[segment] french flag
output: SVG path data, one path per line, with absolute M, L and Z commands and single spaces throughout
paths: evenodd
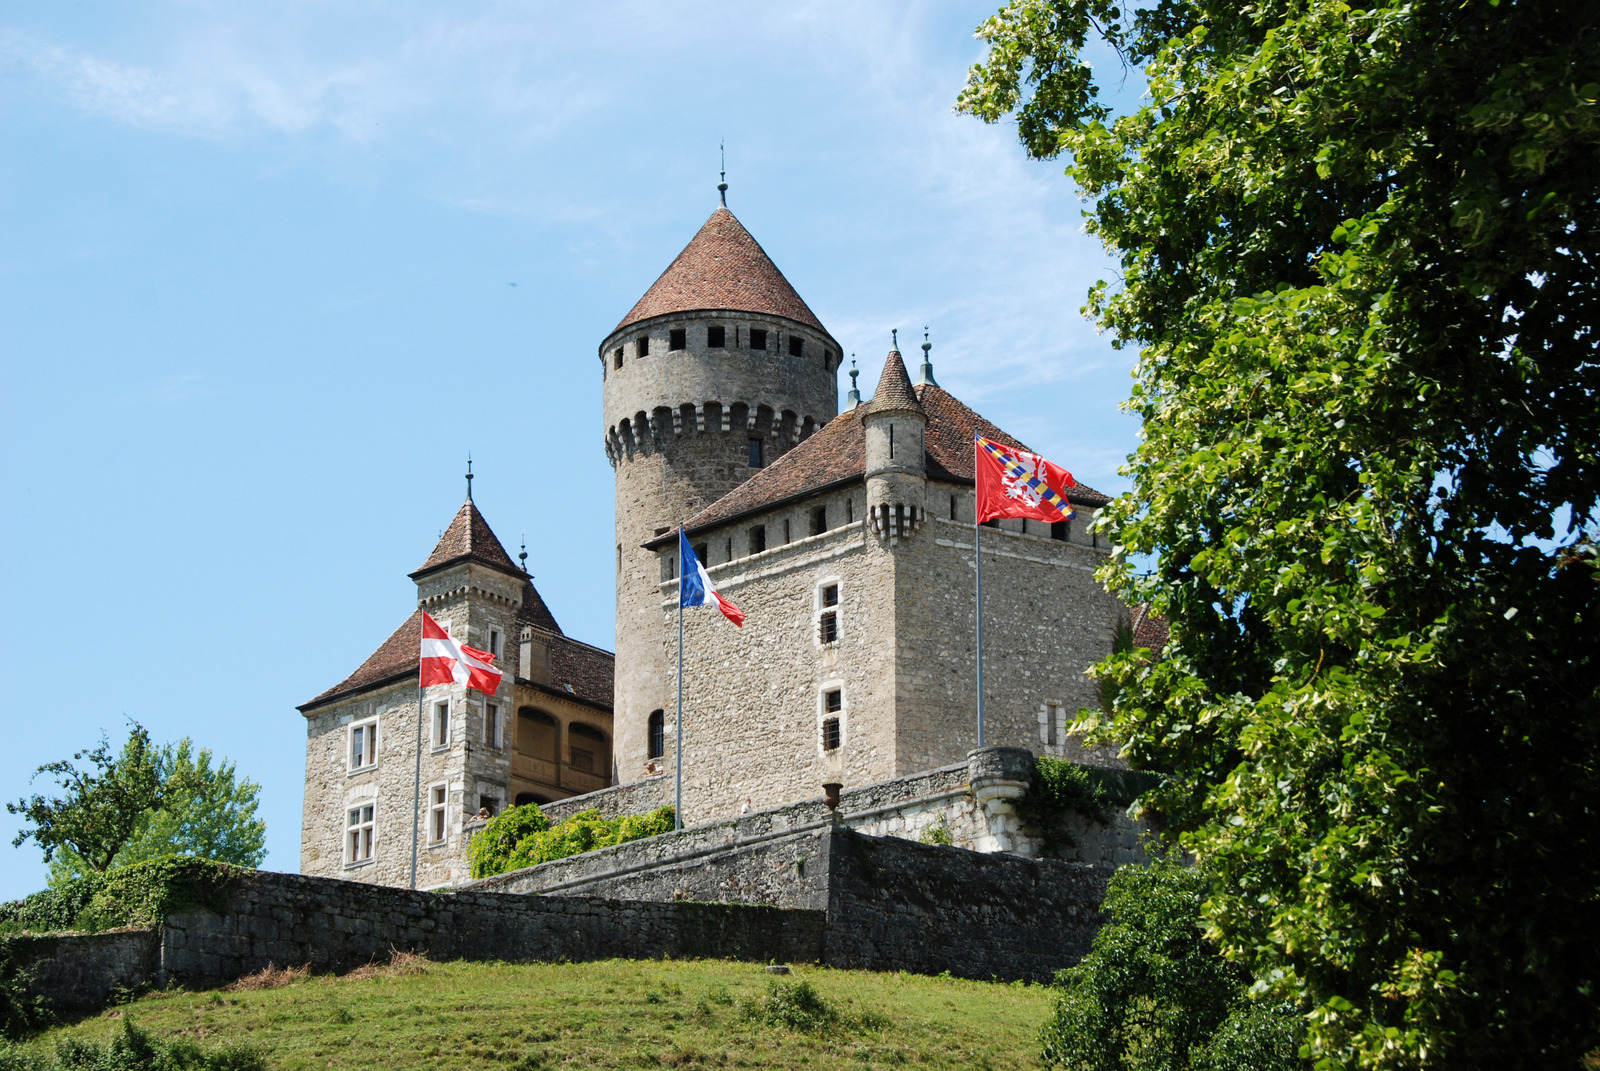
M 700 607 L 712 601 L 725 617 L 738 627 L 742 627 L 745 617 L 743 612 L 719 593 L 702 563 L 698 559 L 683 532 L 680 528 L 680 606 L 685 608 Z

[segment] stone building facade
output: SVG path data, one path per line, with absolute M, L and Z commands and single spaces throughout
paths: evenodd
M 416 574 L 419 610 L 350 678 L 304 705 L 308 742 L 302 872 L 400 884 L 409 879 L 411 815 L 423 826 L 419 886 L 463 881 L 463 824 L 480 808 L 528 800 L 550 802 L 601 789 L 583 803 L 660 802 L 674 778 L 678 643 L 677 531 L 684 530 L 720 590 L 749 615 L 740 630 L 710 610 L 683 615 L 683 821 L 695 825 L 817 797 L 827 781 L 857 788 L 963 763 L 977 741 L 973 435 L 1023 446 L 936 384 L 926 344 L 915 384 L 896 345 L 869 402 L 853 388 L 840 413 L 837 379 L 843 349 L 724 204 L 599 346 L 605 452 L 615 472 L 616 657 L 564 637 L 523 570 L 513 563 L 469 500 Z M 1076 710 L 1097 700 L 1086 669 L 1106 653 L 1120 624 L 1150 628 L 1092 579 L 1105 552 L 1088 523 L 1108 497 L 1081 484 L 1068 494 L 1078 513 L 1072 522 L 1005 521 L 983 529 L 986 744 L 1114 765 L 1115 755 L 1086 753 L 1065 731 Z M 433 687 L 419 701 L 415 684 L 421 608 L 449 626 L 454 636 L 516 664 L 493 697 Z M 420 802 L 413 812 L 419 710 L 424 734 Z M 359 730 L 377 723 L 376 763 L 369 741 Z

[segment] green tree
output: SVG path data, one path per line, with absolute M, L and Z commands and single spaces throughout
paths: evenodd
M 1080 715 L 1090 738 L 1121 741 L 1134 765 L 1168 772 L 1153 798 L 1214 880 L 1204 910 L 1210 937 L 1282 999 L 1309 1008 L 1309 1052 L 1331 1068 L 1572 1066 L 1600 1041 L 1600 844 L 1600 578 L 1595 547 L 1600 450 L 1600 55 L 1596 6 L 1555 0 L 1387 0 L 1360 7 L 1333 0 L 1157 0 L 1129 14 L 1107 0 L 1014 0 L 978 29 L 990 52 L 973 70 L 957 106 L 990 122 L 1011 113 L 1032 156 L 1068 158 L 1067 172 L 1092 202 L 1088 224 L 1121 262 L 1118 285 L 1097 284 L 1087 307 L 1119 344 L 1140 349 L 1130 406 L 1145 434 L 1128 467 L 1135 489 L 1105 511 L 1115 556 L 1101 576 L 1114 590 L 1167 616 L 1173 638 L 1160 662 L 1132 650 L 1103 662 L 1113 709 Z M 1144 106 L 1119 118 L 1102 104 L 1083 50 L 1098 35 L 1148 79 Z
M 1202 936 L 1200 908 L 1208 884 L 1200 872 L 1173 856 L 1159 857 L 1147 865 L 1120 867 L 1109 883 L 1103 909 L 1110 917 L 1081 963 L 1056 975 L 1060 993 L 1052 1019 L 1042 1033 L 1044 1063 L 1081 1071 L 1282 1071 L 1307 1065 L 1296 1057 L 1303 1025 L 1293 1008 L 1250 999 L 1248 972 L 1224 959 Z
M 67 851 L 87 869 L 98 873 L 107 870 L 135 832 L 144 813 L 162 805 L 160 758 L 145 729 L 135 723 L 120 753 L 113 757 L 104 734 L 95 749 L 73 753 L 73 758 L 40 766 L 35 774 L 53 774 L 65 794 L 51 799 L 39 794 L 6 805 L 9 813 L 21 815 L 32 825 L 15 835 L 14 847 L 31 838 L 42 848 L 46 862 Z M 88 759 L 89 767 L 81 771 L 73 764 Z

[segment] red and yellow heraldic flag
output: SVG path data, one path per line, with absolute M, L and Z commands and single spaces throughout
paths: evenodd
M 1076 485 L 1071 473 L 1040 456 L 999 444 L 980 435 L 975 438 L 976 522 L 999 518 L 1029 518 L 1052 522 L 1072 519 L 1074 512 L 1066 496 L 1067 489 Z

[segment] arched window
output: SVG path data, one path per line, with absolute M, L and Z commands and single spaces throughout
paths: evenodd
M 573 770 L 604 777 L 609 775 L 608 764 L 609 752 L 608 741 L 604 732 L 586 724 L 574 722 L 568 725 L 569 753 L 569 764 Z
M 664 710 L 658 709 L 650 714 L 648 721 L 648 757 L 652 759 L 664 757 Z
M 557 757 L 559 725 L 555 718 L 545 712 L 529 707 L 519 708 L 515 748 L 525 754 L 549 762 L 555 762 Z

